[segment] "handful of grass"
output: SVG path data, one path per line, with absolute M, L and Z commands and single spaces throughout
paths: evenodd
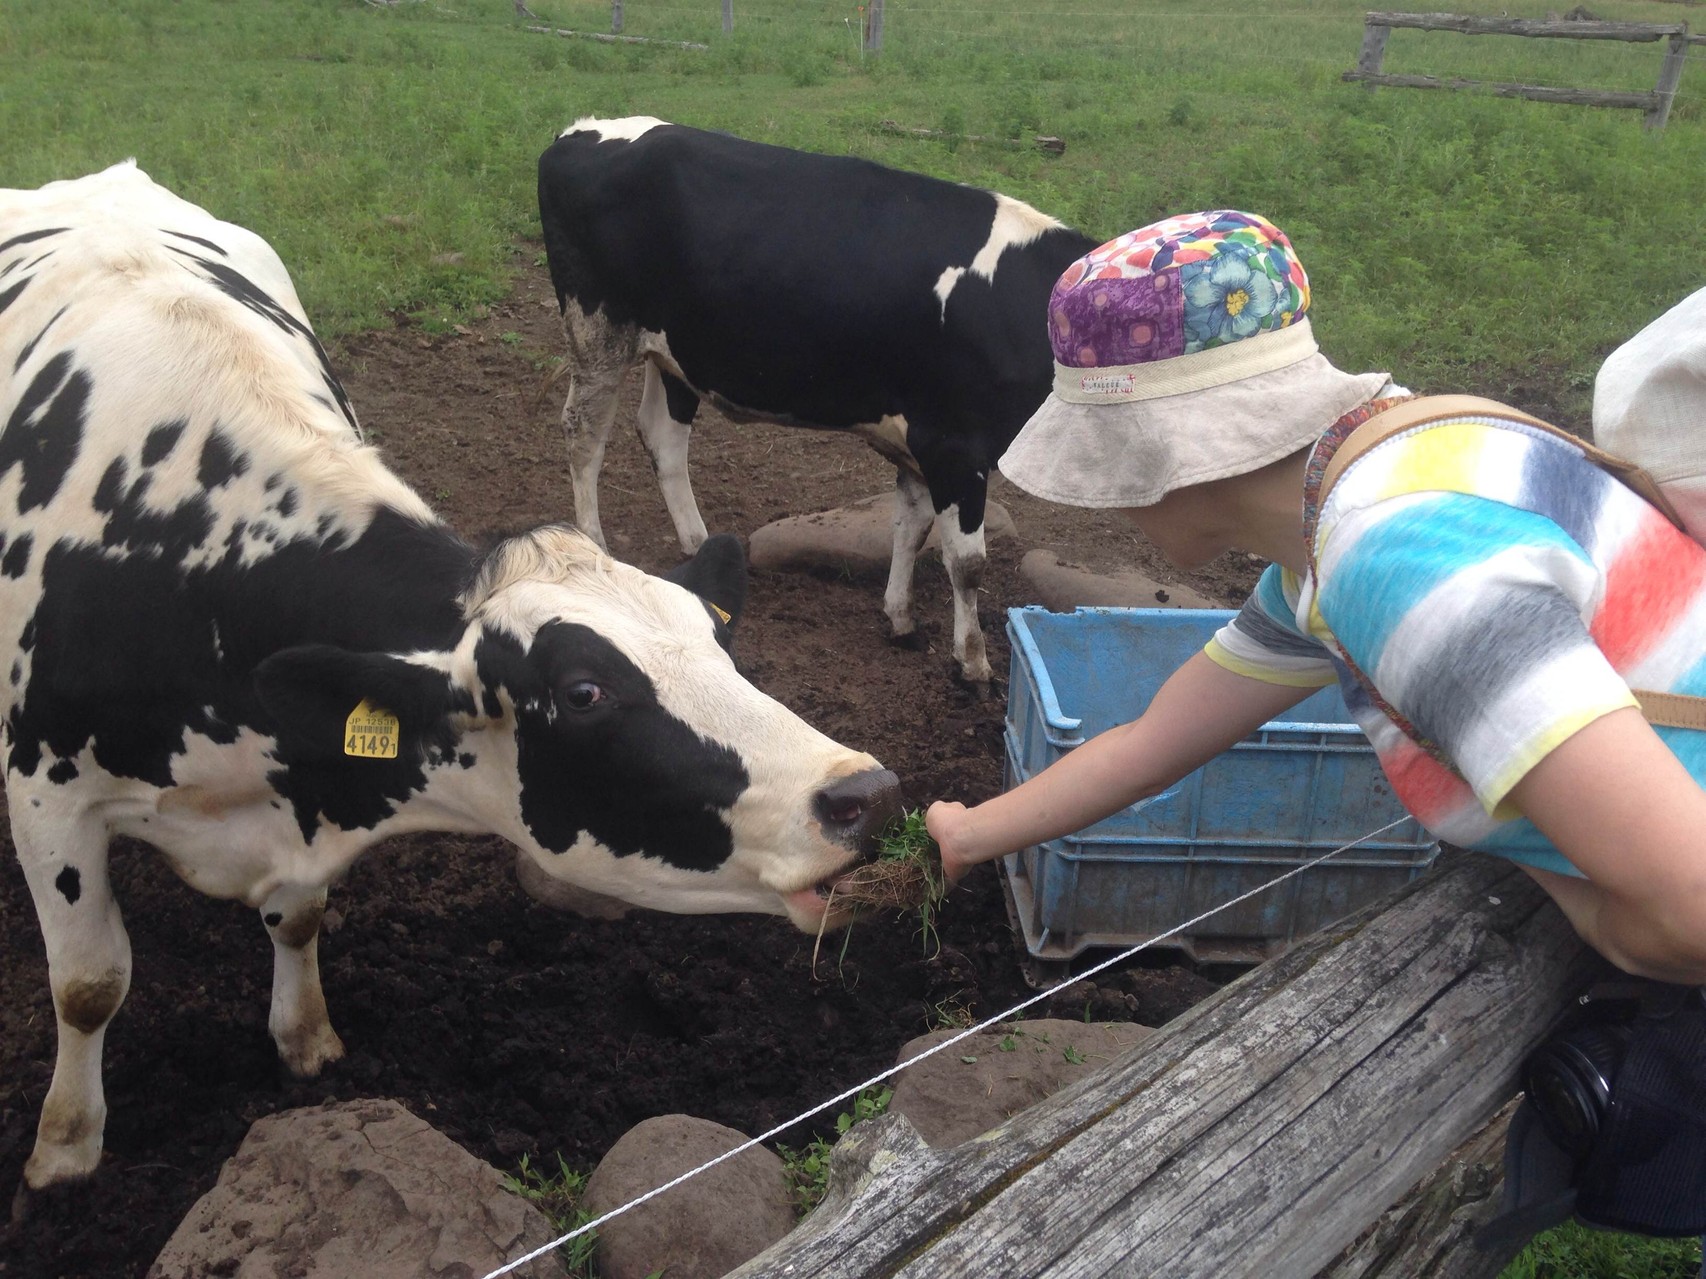
M 881 837 L 877 859 L 861 865 L 835 882 L 830 891 L 830 906 L 838 900 L 880 910 L 917 911 L 927 955 L 936 939 L 934 917 L 947 888 L 936 844 L 927 831 L 922 810 L 913 810 Z M 812 965 L 814 973 L 822 935 L 821 930 L 813 950 Z M 850 926 L 841 946 L 844 957 L 851 931 Z
M 939 853 L 927 831 L 922 810 L 913 810 L 881 837 L 877 859 L 860 866 L 836 882 L 832 895 L 842 900 L 879 909 L 920 910 L 928 923 L 946 890 Z

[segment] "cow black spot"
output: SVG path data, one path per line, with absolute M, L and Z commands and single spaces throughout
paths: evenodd
M 170 455 L 187 427 L 187 419 L 179 419 L 155 427 L 147 434 L 141 455 L 141 461 L 144 468 L 156 465 Z
M 249 465 L 249 459 L 236 451 L 227 435 L 218 429 L 210 432 L 203 446 L 198 469 L 198 479 L 205 489 L 216 489 L 247 472 Z
M 163 233 L 197 244 L 223 257 L 228 257 L 226 250 L 214 242 L 198 236 L 162 228 Z
M 31 277 L 26 276 L 20 279 L 15 285 L 8 289 L 0 291 L 0 313 L 4 312 L 16 299 L 30 281 Z
M 80 874 L 76 868 L 71 866 L 65 866 L 55 880 L 55 886 L 65 898 L 69 904 L 75 904 L 81 896 Z
M 295 488 L 287 488 L 280 497 L 277 506 L 278 514 L 284 518 L 289 518 L 296 510 L 299 503 Z
M 27 653 L 34 648 L 36 633 L 36 624 L 34 616 L 25 622 L 18 641 L 20 650 Z
M 18 579 L 27 571 L 33 540 L 30 534 L 23 534 L 15 540 L 0 558 L 0 572 L 9 578 Z
M 104 470 L 93 499 L 94 508 L 109 515 L 102 534 L 103 546 L 157 552 L 170 562 L 179 564 L 191 550 L 204 544 L 214 525 L 212 508 L 203 494 L 192 495 L 169 510 L 162 511 L 146 505 L 145 499 L 153 478 L 146 470 L 130 483 L 128 463 L 118 457 Z
M 21 668 L 21 662 L 15 660 L 11 667 L 10 676 L 10 682 L 13 687 L 17 687 L 21 680 L 22 669 Z
M 65 232 L 69 227 L 53 227 L 22 233 L 0 243 L 0 255 L 13 247 Z
M 26 735 L 22 728 L 23 713 L 21 707 L 15 706 L 9 713 L 7 721 L 8 742 L 12 745 L 8 755 L 8 768 L 22 776 L 33 777 L 41 759 L 40 741 L 34 735 Z
M 57 492 L 81 445 L 87 403 L 93 382 L 85 371 L 71 371 L 71 353 L 59 353 L 41 369 L 19 400 L 0 438 L 0 477 L 16 465 L 22 468 L 22 481 L 18 498 L 18 513 L 45 506 Z
M 64 315 L 70 305 L 61 308 L 21 350 L 14 364 L 14 372 L 20 371 L 41 340 L 56 321 Z
M 282 922 L 283 916 L 281 912 L 270 912 L 263 916 L 264 923 L 269 927 L 276 927 Z
M 476 758 L 473 754 L 464 752 L 459 755 L 457 759 L 458 764 L 465 770 L 473 768 L 476 762 Z
M 47 776 L 49 780 L 59 785 L 63 785 L 75 779 L 79 774 L 78 770 L 74 761 L 70 759 L 59 759 L 48 771 Z
M 524 674 L 502 652 L 481 653 L 500 638 L 488 630 L 476 647 L 476 669 L 508 672 L 521 683 L 509 689 L 517 710 L 518 765 L 523 819 L 542 847 L 564 853 L 585 831 L 619 857 L 644 852 L 683 869 L 709 871 L 722 864 L 732 852 L 732 834 L 721 816 L 748 787 L 751 778 L 734 750 L 701 737 L 692 727 L 662 709 L 648 675 L 597 632 L 583 625 L 554 622 L 542 627 L 525 659 Z M 556 691 L 591 681 L 607 693 L 591 714 L 579 713 L 558 702 Z

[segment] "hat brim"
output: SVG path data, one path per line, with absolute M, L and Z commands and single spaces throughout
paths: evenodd
M 1050 502 L 1092 508 L 1127 508 L 1153 505 L 1173 490 L 1254 471 L 1308 446 L 1342 415 L 1373 398 L 1390 381 L 1386 373 L 1344 374 L 1317 353 L 1282 369 L 1179 395 L 1112 404 L 1071 403 L 1052 393 L 1027 422 L 997 464 L 1002 474 L 1019 488 Z

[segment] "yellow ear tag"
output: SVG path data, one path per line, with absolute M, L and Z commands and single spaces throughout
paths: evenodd
M 732 619 L 731 614 L 727 612 L 720 607 L 710 601 L 706 601 L 707 605 L 721 620 L 726 625 L 730 623 Z
M 374 707 L 364 698 L 350 714 L 345 723 L 344 753 L 348 756 L 390 759 L 398 756 L 400 728 L 400 721 L 388 711 Z

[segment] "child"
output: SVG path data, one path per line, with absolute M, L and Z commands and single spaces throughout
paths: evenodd
M 1056 362 L 1055 389 L 1000 460 L 1003 473 L 1023 489 L 1058 503 L 1120 509 L 1181 569 L 1197 568 L 1232 547 L 1272 561 L 1241 613 L 1161 687 L 1140 718 L 1095 737 L 1022 786 L 973 808 L 939 801 L 926 814 L 950 880 L 977 863 L 1080 829 L 1173 783 L 1322 686 L 1337 680 L 1402 803 L 1443 840 L 1516 859 L 1550 894 L 1586 941 L 1624 971 L 1673 983 L 1706 983 L 1706 732 L 1649 725 L 1629 687 L 1706 695 L 1706 549 L 1574 448 L 1500 412 L 1469 415 L 1387 439 L 1346 467 L 1319 512 L 1305 512 L 1333 450 L 1353 426 L 1406 395 L 1382 374 L 1345 375 L 1318 353 L 1309 331 L 1309 282 L 1283 232 L 1256 215 L 1221 210 L 1168 219 L 1108 242 L 1068 269 L 1052 293 L 1048 321 Z M 1706 324 L 1647 357 L 1706 406 Z

